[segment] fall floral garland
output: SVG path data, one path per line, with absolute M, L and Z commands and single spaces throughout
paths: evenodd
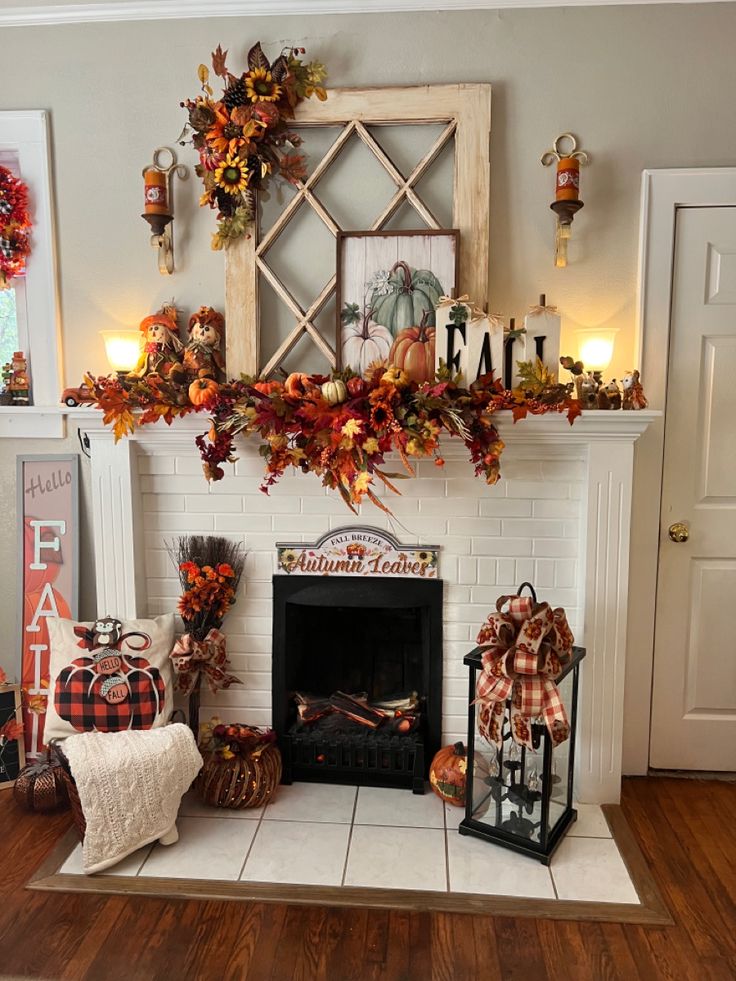
M 17 177 L 6 167 L 0 165 L 0 289 L 6 288 L 11 278 L 24 275 L 27 258 L 31 251 L 29 236 L 32 225 L 28 209 L 28 189 L 25 183 Z
M 571 398 L 572 386 L 544 379 L 523 390 L 508 391 L 487 375 L 466 390 L 444 369 L 433 382 L 415 383 L 397 368 L 378 364 L 364 379 L 347 370 L 328 377 L 295 373 L 282 381 L 239 380 L 216 386 L 207 402 L 194 407 L 174 384 L 153 376 L 144 379 L 86 378 L 96 405 L 104 411 L 104 422 L 112 426 L 117 439 L 160 417 L 170 424 L 174 417 L 206 410 L 212 419 L 209 431 L 196 438 L 207 480 L 220 480 L 224 475 L 223 463 L 235 461 L 235 437 L 240 434 L 259 438 L 266 469 L 261 488 L 266 494 L 289 467 L 319 475 L 324 486 L 336 490 L 352 511 L 365 497 L 382 510 L 389 511 L 373 491 L 377 480 L 398 495 L 395 479 L 415 474 L 411 459 L 433 457 L 437 466 L 443 466 L 439 443 L 442 432 L 463 439 L 477 474 L 491 484 L 500 479 L 499 459 L 504 447 L 492 418 L 498 410 L 511 410 L 515 422 L 529 414 L 566 413 L 571 424 L 580 412 L 579 402 Z M 385 468 L 385 456 L 393 451 L 401 458 L 405 473 L 390 473 Z
M 327 69 L 318 62 L 302 63 L 303 48 L 287 48 L 270 64 L 258 41 L 247 55 L 247 72 L 234 76 L 226 66 L 227 53 L 219 45 L 212 55 L 212 70 L 225 84 L 221 98 L 216 100 L 209 82 L 210 70 L 202 63 L 197 70 L 203 94 L 180 104 L 188 110 L 188 122 L 180 138 L 182 145 L 189 139 L 199 153 L 200 162 L 195 169 L 205 187 L 199 204 L 218 211 L 218 225 L 212 239 L 212 249 L 219 250 L 245 234 L 254 219 L 254 190 L 266 187 L 271 177 L 277 175 L 296 185 L 306 177 L 304 156 L 296 151 L 302 141 L 298 134 L 290 130 L 289 123 L 299 102 L 314 96 L 323 101 L 327 96 L 323 85 Z

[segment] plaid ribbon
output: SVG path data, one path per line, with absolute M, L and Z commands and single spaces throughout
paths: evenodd
M 226 636 L 215 628 L 211 628 L 205 638 L 201 641 L 194 639 L 189 632 L 178 639 L 170 655 L 177 675 L 176 689 L 187 696 L 195 689 L 200 673 L 204 674 L 212 692 L 228 688 L 233 684 L 239 683 L 239 679 L 223 670 L 227 667 Z
M 479 732 L 487 741 L 500 747 L 502 743 L 504 714 L 508 702 L 512 737 L 518 743 L 533 750 L 531 721 L 543 718 L 555 746 L 569 737 L 569 723 L 555 680 L 571 657 L 573 638 L 563 608 L 552 609 L 548 603 L 534 604 L 532 597 L 502 596 L 497 601 L 495 613 L 490 614 L 478 635 L 478 644 L 485 648 L 482 658 L 482 668 L 476 687 Z

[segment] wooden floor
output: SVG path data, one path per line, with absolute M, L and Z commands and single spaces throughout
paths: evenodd
M 622 806 L 676 922 L 672 927 L 647 927 L 454 914 L 342 909 L 251 903 L 147 899 L 29 892 L 23 886 L 69 825 L 68 814 L 45 818 L 19 811 L 6 791 L 0 797 L 0 978 L 87 979 L 137 981 L 143 979 L 223 981 L 392 979 L 411 981 L 519 981 L 624 979 L 733 980 L 736 976 L 736 784 L 643 777 L 625 781 Z

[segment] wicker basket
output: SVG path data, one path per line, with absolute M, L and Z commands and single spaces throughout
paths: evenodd
M 202 800 L 210 806 L 232 808 L 236 809 L 262 806 L 269 801 L 281 780 L 282 764 L 280 751 L 275 744 L 269 744 L 253 753 L 226 760 L 215 753 L 204 753 L 204 765 L 196 782 L 196 786 Z
M 66 757 L 61 747 L 61 742 L 57 740 L 52 740 L 49 745 L 50 750 L 54 753 L 61 766 L 74 822 L 81 841 L 83 841 L 86 830 L 86 823 L 77 788 Z

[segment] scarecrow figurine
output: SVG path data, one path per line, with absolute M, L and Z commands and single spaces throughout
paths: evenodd
M 189 339 L 184 352 L 183 365 L 189 378 L 210 378 L 218 382 L 225 381 L 225 367 L 220 348 L 222 342 L 225 325 L 224 317 L 211 307 L 203 306 L 190 318 L 188 326 Z
M 135 377 L 143 377 L 154 373 L 166 378 L 172 371 L 173 367 L 180 364 L 180 352 L 184 349 L 178 335 L 177 310 L 173 304 L 165 304 L 158 312 L 143 319 L 138 327 L 143 335 L 143 343 L 141 355 L 134 369 L 130 374 Z
M 12 394 L 12 403 L 19 405 L 28 405 L 30 402 L 30 381 L 27 366 L 27 362 L 23 352 L 14 352 L 11 366 L 12 372 L 11 377 L 7 385 L 7 390 Z

